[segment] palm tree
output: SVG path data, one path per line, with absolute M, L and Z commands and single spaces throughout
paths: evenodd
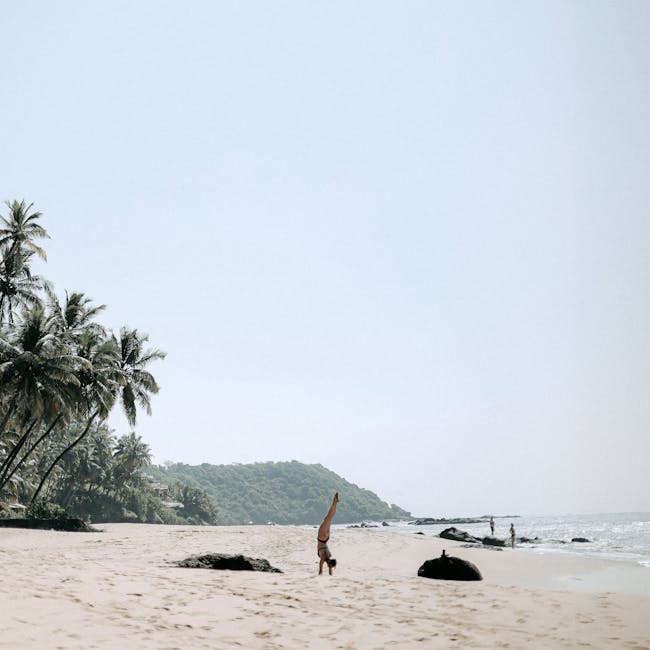
M 49 237 L 46 230 L 38 223 L 41 213 L 32 211 L 33 204 L 28 205 L 23 201 L 6 202 L 10 212 L 7 217 L 0 216 L 0 323 L 5 322 L 12 324 L 15 311 L 18 306 L 35 306 L 38 302 L 37 291 L 41 289 L 49 290 L 48 283 L 38 276 L 32 276 L 28 261 L 35 254 L 45 260 L 45 251 L 35 243 L 36 239 Z
M 88 363 L 64 347 L 53 331 L 52 322 L 40 306 L 24 314 L 17 328 L 0 337 L 0 383 L 9 397 L 3 404 L 4 412 L 1 417 L 2 427 L 0 433 L 9 451 L 0 465 L 0 487 L 4 486 L 11 466 L 24 446 L 37 423 L 55 420 L 60 417 L 67 407 L 79 398 L 80 382 L 76 374 Z M 15 422 L 15 440 L 10 440 L 11 434 L 7 427 L 11 421 Z
M 58 332 L 76 343 L 81 334 L 91 332 L 101 335 L 105 335 L 105 328 L 93 320 L 106 308 L 105 304 L 92 306 L 92 300 L 79 291 L 71 294 L 66 293 L 65 303 L 61 304 L 56 296 L 52 295 L 50 299 L 50 307 Z
M 134 488 L 137 488 L 143 481 L 141 470 L 151 464 L 151 452 L 149 446 L 138 436 L 133 431 L 130 434 L 122 436 L 116 443 L 113 455 L 114 463 L 114 477 L 117 489 L 124 495 Z
M 100 374 L 96 370 L 106 367 L 106 358 L 111 355 L 114 362 L 116 359 L 114 347 L 109 341 L 99 342 L 97 338 L 105 334 L 104 328 L 92 319 L 104 309 L 105 305 L 91 306 L 91 300 L 80 293 L 73 293 L 69 296 L 66 291 L 66 300 L 63 308 L 53 292 L 50 296 L 50 313 L 49 322 L 53 332 L 60 342 L 79 357 L 87 361 L 89 365 L 81 365 L 78 370 L 82 397 L 84 388 L 95 381 L 98 385 L 97 390 L 106 398 L 105 393 L 108 392 L 111 406 L 113 401 L 114 385 L 101 389 L 101 380 L 93 376 L 92 364 L 96 365 L 95 375 Z M 64 422 L 64 410 L 59 410 L 50 424 L 34 442 L 13 469 L 0 474 L 0 486 L 7 483 L 45 439 L 50 435 L 54 428 Z
M 74 496 L 83 493 L 88 496 L 105 482 L 112 466 L 112 456 L 110 450 L 110 439 L 106 440 L 99 426 L 86 438 L 86 444 L 80 445 L 67 453 L 59 464 L 60 476 L 55 483 L 55 491 L 58 496 L 57 500 L 63 507 L 67 507 Z M 73 437 L 77 437 L 73 432 Z
M 143 350 L 144 345 L 148 340 L 148 335 L 138 333 L 137 329 L 130 330 L 123 326 L 120 331 L 120 338 L 119 343 L 116 341 L 120 351 L 120 366 L 122 377 L 121 402 L 129 424 L 135 425 L 137 413 L 137 404 L 144 408 L 147 414 L 151 414 L 150 394 L 158 394 L 159 388 L 153 376 L 145 369 L 152 361 L 165 358 L 166 354 L 160 350 L 154 349 Z
M 80 340 L 79 354 L 89 362 L 90 366 L 80 370 L 79 378 L 85 398 L 83 410 L 87 418 L 85 430 L 57 456 L 41 480 L 32 498 L 32 503 L 36 500 L 49 476 L 61 458 L 83 440 L 98 415 L 102 421 L 106 419 L 112 407 L 118 390 L 125 413 L 130 424 L 135 425 L 138 404 L 146 410 L 147 414 L 151 414 L 150 393 L 157 393 L 159 389 L 154 377 L 145 368 L 150 362 L 166 357 L 164 352 L 153 349 L 144 350 L 143 346 L 148 340 L 148 335 L 123 327 L 120 331 L 120 342 L 113 336 L 107 341 L 102 339 L 96 331 L 86 330 Z
M 85 426 L 80 435 L 73 440 L 53 461 L 43 476 L 32 498 L 32 503 L 37 499 L 51 473 L 62 458 L 85 438 L 97 418 L 101 421 L 106 419 L 114 403 L 118 389 L 122 383 L 122 375 L 120 371 L 119 355 L 114 338 L 104 338 L 96 328 L 88 327 L 78 336 L 77 353 L 86 363 L 79 369 L 77 377 L 80 386 L 81 398 L 77 401 L 74 416 L 77 421 L 85 420 Z
M 113 457 L 126 472 L 129 475 L 151 464 L 151 454 L 150 447 L 142 439 L 133 432 L 123 436 L 117 441 L 114 452 Z
M 9 213 L 7 217 L 0 216 L 0 248 L 6 249 L 5 256 L 11 256 L 19 250 L 37 254 L 41 259 L 46 260 L 45 250 L 35 244 L 34 239 L 49 238 L 47 231 L 37 221 L 43 214 L 32 211 L 33 203 L 27 205 L 24 200 L 20 201 L 5 202 L 9 209 Z
M 28 262 L 33 253 L 18 251 L 10 255 L 5 255 L 0 262 L 0 325 L 4 322 L 14 325 L 14 316 L 18 308 L 28 309 L 41 305 L 39 292 L 43 290 L 47 292 L 51 291 L 49 283 L 40 276 L 31 274 Z

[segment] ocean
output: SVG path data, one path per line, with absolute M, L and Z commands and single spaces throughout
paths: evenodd
M 518 548 L 539 553 L 559 553 L 586 556 L 637 563 L 650 569 L 650 512 L 635 512 L 585 515 L 530 516 L 506 518 L 495 517 L 495 537 L 508 540 L 510 523 L 514 524 L 516 537 L 540 538 L 537 542 L 518 545 Z M 488 521 L 481 523 L 421 525 L 413 525 L 406 522 L 392 522 L 381 530 L 412 534 L 419 532 L 429 535 L 437 535 L 446 528 L 453 526 L 477 537 L 483 537 L 491 534 Z M 571 542 L 571 538 L 588 538 L 588 543 Z

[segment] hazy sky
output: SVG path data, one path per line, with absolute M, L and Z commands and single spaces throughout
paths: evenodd
M 151 368 L 163 388 L 136 427 L 160 461 L 225 463 L 292 459 L 321 464 L 419 515 L 650 510 L 650 2 L 474 2 L 43 2 L 1 3 L 0 198 L 33 201 L 51 235 L 45 274 L 63 291 L 82 291 L 108 307 L 104 323 L 138 327 L 169 357 Z M 110 420 L 120 435 L 128 430 L 122 416 Z

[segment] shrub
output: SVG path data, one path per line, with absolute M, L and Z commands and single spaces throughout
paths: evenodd
M 43 519 L 68 519 L 69 516 L 65 509 L 57 504 L 38 500 L 30 504 L 26 511 L 26 518 Z

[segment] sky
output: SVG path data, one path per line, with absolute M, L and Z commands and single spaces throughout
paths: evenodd
M 168 358 L 150 367 L 161 387 L 150 417 L 141 412 L 135 430 L 150 445 L 156 462 L 229 463 L 294 460 L 321 464 L 419 516 L 612 512 L 650 510 L 650 3 L 643 1 L 443 2 L 226 2 L 222 1 L 26 2 L 1 4 L 0 200 L 27 199 L 43 214 L 48 262 L 37 270 L 53 281 L 59 294 L 79 290 L 108 307 L 101 321 L 112 328 L 138 327 Z M 109 419 L 118 436 L 131 430 L 117 411 Z

